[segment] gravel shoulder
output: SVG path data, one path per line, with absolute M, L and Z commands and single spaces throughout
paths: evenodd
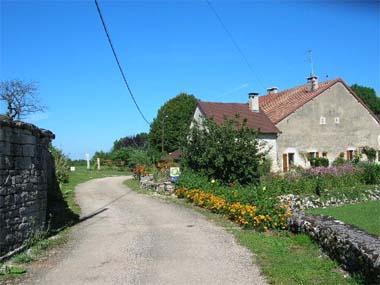
M 249 250 L 237 244 L 233 236 L 214 224 L 198 213 L 190 209 L 137 193 L 122 185 L 128 176 L 96 179 L 79 185 L 76 189 L 76 198 L 82 210 L 82 215 L 85 219 L 73 228 L 69 243 L 64 247 L 64 252 L 36 272 L 27 284 L 193 284 L 266 284 L 265 280 L 258 268 L 253 262 Z

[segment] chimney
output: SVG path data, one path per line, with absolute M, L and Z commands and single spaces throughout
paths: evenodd
M 267 89 L 268 94 L 277 94 L 278 92 L 278 88 L 276 87 L 271 87 Z
M 255 92 L 253 93 L 249 93 L 249 109 L 253 112 L 259 112 L 259 93 L 255 93 Z
M 317 90 L 319 86 L 318 79 L 318 77 L 314 75 L 311 75 L 311 76 L 307 78 L 307 81 L 309 85 L 309 91 L 311 91 L 312 92 Z

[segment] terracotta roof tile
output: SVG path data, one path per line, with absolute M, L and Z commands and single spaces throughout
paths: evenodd
M 309 84 L 306 84 L 274 94 L 271 94 L 259 97 L 259 102 L 260 106 L 270 119 L 276 124 L 288 116 L 302 106 L 314 98 L 333 85 L 337 82 L 342 80 L 338 78 L 338 79 L 321 82 L 319 84 L 319 88 L 315 91 L 309 91 Z
M 262 133 L 278 133 L 280 132 L 277 128 L 265 114 L 263 111 L 257 112 L 253 112 L 249 110 L 248 104 L 234 103 L 225 103 L 207 102 L 199 101 L 198 106 L 205 117 L 209 118 L 213 118 L 216 123 L 221 124 L 224 120 L 225 117 L 229 119 L 235 119 L 237 114 L 239 115 L 239 121 L 241 122 L 246 118 L 248 127 L 252 128 Z
M 349 91 L 368 111 L 380 124 L 380 118 L 374 114 L 371 110 L 363 101 L 360 97 L 356 95 L 346 83 L 340 78 L 337 79 L 320 82 L 318 90 L 312 91 L 309 90 L 309 84 L 306 84 L 279 92 L 275 94 L 270 94 L 259 97 L 260 113 L 251 112 L 248 107 L 248 104 L 199 102 L 198 105 L 203 113 L 209 118 L 213 117 L 216 122 L 219 123 L 223 122 L 225 116 L 228 118 L 234 118 L 236 114 L 240 114 L 241 119 L 247 118 L 249 127 L 256 129 L 260 129 L 260 133 L 276 133 L 280 132 L 275 125 L 294 112 L 305 104 L 319 95 L 338 82 L 342 83 Z

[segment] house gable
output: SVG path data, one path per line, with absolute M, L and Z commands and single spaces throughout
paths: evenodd
M 297 164 L 302 165 L 303 154 L 310 152 L 315 152 L 320 154 L 325 153 L 331 162 L 341 153 L 345 153 L 349 149 L 357 149 L 364 146 L 369 146 L 380 150 L 380 125 L 378 119 L 368 108 L 352 91 L 344 82 L 339 80 L 290 114 L 275 125 L 282 131 L 278 138 L 278 148 L 279 154 L 287 153 L 289 149 L 295 150 Z

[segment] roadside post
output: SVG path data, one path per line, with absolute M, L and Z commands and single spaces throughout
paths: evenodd
M 90 167 L 90 157 L 88 153 L 85 154 L 87 163 L 87 168 L 89 171 Z

